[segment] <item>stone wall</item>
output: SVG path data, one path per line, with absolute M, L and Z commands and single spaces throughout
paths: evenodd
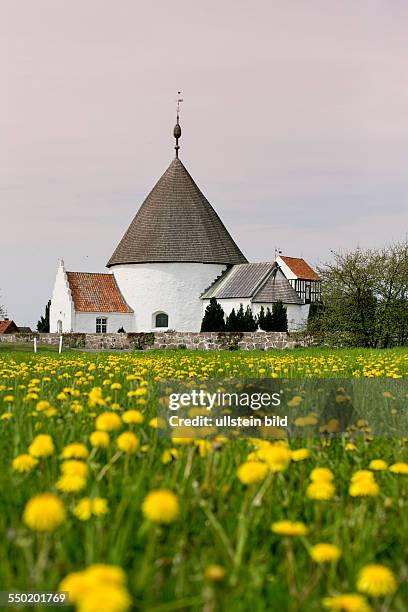
M 224 333 L 210 332 L 206 333 L 178 332 L 166 331 L 168 332 L 136 333 L 125 333 L 89 334 L 75 333 L 63 334 L 63 346 L 71 348 L 101 350 L 140 350 L 163 349 L 218 350 L 263 350 L 293 348 L 302 344 L 287 332 L 264 332 Z M 0 342 L 5 343 L 32 344 L 35 337 L 39 345 L 58 345 L 60 334 L 46 334 L 32 333 L 30 334 L 6 334 L 0 335 Z

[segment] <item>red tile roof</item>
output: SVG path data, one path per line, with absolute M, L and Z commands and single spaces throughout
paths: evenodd
M 66 272 L 74 304 L 75 310 L 82 312 L 104 312 L 127 313 L 132 313 L 133 311 L 125 301 L 120 291 L 112 274 L 98 273 L 70 272 Z
M 17 325 L 11 320 L 1 320 L 0 323 L 0 334 L 13 333 L 15 333 L 19 331 Z
M 299 279 L 307 280 L 320 281 L 321 279 L 313 269 L 307 263 L 304 259 L 285 256 L 280 256 L 284 262 Z

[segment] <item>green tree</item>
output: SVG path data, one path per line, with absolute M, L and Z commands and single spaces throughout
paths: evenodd
M 281 332 L 287 332 L 288 328 L 287 313 L 287 308 L 283 305 L 282 301 L 278 301 L 272 304 L 272 331 Z
M 237 328 L 237 316 L 234 308 L 233 308 L 228 316 L 227 315 L 225 326 L 225 331 L 231 332 L 235 332 L 238 331 Z
M 37 324 L 37 331 L 41 333 L 49 333 L 50 329 L 50 325 L 49 314 L 50 310 L 51 300 L 49 300 L 45 308 L 45 315 L 41 317 Z
M 244 330 L 242 331 L 252 332 L 257 330 L 258 328 L 258 323 L 256 317 L 253 316 L 252 310 L 249 305 L 248 305 L 244 314 Z
M 210 302 L 206 308 L 202 322 L 201 327 L 201 332 L 220 332 L 225 330 L 224 312 L 222 307 L 217 301 L 214 297 L 210 299 Z
M 265 330 L 265 310 L 263 306 L 261 306 L 260 313 L 259 311 L 257 322 L 258 320 L 258 325 L 261 330 Z

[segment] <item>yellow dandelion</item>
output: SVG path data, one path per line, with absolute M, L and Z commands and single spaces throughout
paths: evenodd
M 131 432 L 123 432 L 117 439 L 117 445 L 119 449 L 128 454 L 133 454 L 138 450 L 139 446 L 139 440 L 135 434 Z
M 335 487 L 333 483 L 326 481 L 322 480 L 320 481 L 316 481 L 311 483 L 307 488 L 306 494 L 309 499 L 318 500 L 328 500 L 332 499 L 335 493 Z
M 271 528 L 272 532 L 279 535 L 288 536 L 303 536 L 307 534 L 308 528 L 301 522 L 295 522 L 288 520 L 283 520 L 272 523 Z
M 34 468 L 35 468 L 38 463 L 37 459 L 28 454 L 21 454 L 13 459 L 12 465 L 12 469 L 20 473 L 25 473 L 29 472 Z
M 379 471 L 386 470 L 388 466 L 386 462 L 385 461 L 380 459 L 375 459 L 377 460 L 372 460 L 369 465 L 370 470 Z
M 119 429 L 121 426 L 121 419 L 119 415 L 113 412 L 104 412 L 97 417 L 95 422 L 97 431 L 98 430 L 104 431 L 108 432 Z
M 292 461 L 297 462 L 302 461 L 310 457 L 310 452 L 308 449 L 304 448 L 299 448 L 301 449 L 296 449 L 291 451 L 291 457 Z
M 75 493 L 80 491 L 85 488 L 86 484 L 86 480 L 83 476 L 75 475 L 64 475 L 57 481 L 56 486 L 57 489 L 65 493 Z
M 154 522 L 168 524 L 176 520 L 179 514 L 179 505 L 177 496 L 172 491 L 165 489 L 150 491 L 143 501 L 142 508 L 143 514 L 150 520 Z
M 43 493 L 32 497 L 27 503 L 24 510 L 23 519 L 26 525 L 32 529 L 38 531 L 52 531 L 65 521 L 66 513 L 62 501 L 55 495 L 51 493 Z
M 358 594 L 351 593 L 349 594 L 344 594 L 331 597 L 327 597 L 322 600 L 323 607 L 331 611 L 348 612 L 371 612 L 371 608 L 364 597 Z
M 328 468 L 322 467 L 318 467 L 313 469 L 310 475 L 310 479 L 314 482 L 321 481 L 331 482 L 334 478 L 333 472 Z
M 275 472 L 279 472 L 285 470 L 288 466 L 291 460 L 291 452 L 289 448 L 284 444 L 275 443 L 258 451 L 258 455 L 261 460 L 265 461 L 270 471 Z
M 341 554 L 340 548 L 332 544 L 328 543 L 318 543 L 310 548 L 310 555 L 315 562 L 321 564 L 336 561 L 340 558 Z
M 386 566 L 378 564 L 371 564 L 363 567 L 358 576 L 357 583 L 357 590 L 373 597 L 383 597 L 391 594 L 395 592 L 397 588 L 396 580 L 392 571 Z
M 30 455 L 36 458 L 51 456 L 54 452 L 54 446 L 53 441 L 50 435 L 46 434 L 41 434 L 36 436 L 30 445 L 28 450 Z
M 215 582 L 219 582 L 223 580 L 225 576 L 225 569 L 223 566 L 216 564 L 210 564 L 205 570 L 205 578 L 210 581 Z
M 67 460 L 61 463 L 61 471 L 63 475 L 70 476 L 77 476 L 86 477 L 88 473 L 88 468 L 87 464 L 81 461 L 73 459 L 71 460 Z
M 90 434 L 89 439 L 92 446 L 98 448 L 106 448 L 108 447 L 110 442 L 110 438 L 108 433 L 104 431 L 95 431 Z
M 389 467 L 389 471 L 396 474 L 408 474 L 408 464 L 403 462 L 400 462 L 393 464 Z
M 237 474 L 239 479 L 243 484 L 248 485 L 256 483 L 264 480 L 268 472 L 268 466 L 264 463 L 257 461 L 250 461 L 241 465 L 238 469 Z
M 139 424 L 143 423 L 144 419 L 143 415 L 139 410 L 131 409 L 132 410 L 128 410 L 123 413 L 122 418 L 123 422 L 127 424 Z
M 84 443 L 72 443 L 63 448 L 62 457 L 65 459 L 75 458 L 76 459 L 86 459 L 90 453 Z

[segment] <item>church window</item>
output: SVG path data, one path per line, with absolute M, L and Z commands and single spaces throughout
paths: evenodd
M 96 333 L 106 333 L 107 331 L 107 318 L 103 317 L 99 317 L 97 318 L 96 319 Z
M 168 316 L 166 313 L 160 312 L 162 313 L 157 313 L 155 316 L 155 327 L 167 328 L 168 326 Z

